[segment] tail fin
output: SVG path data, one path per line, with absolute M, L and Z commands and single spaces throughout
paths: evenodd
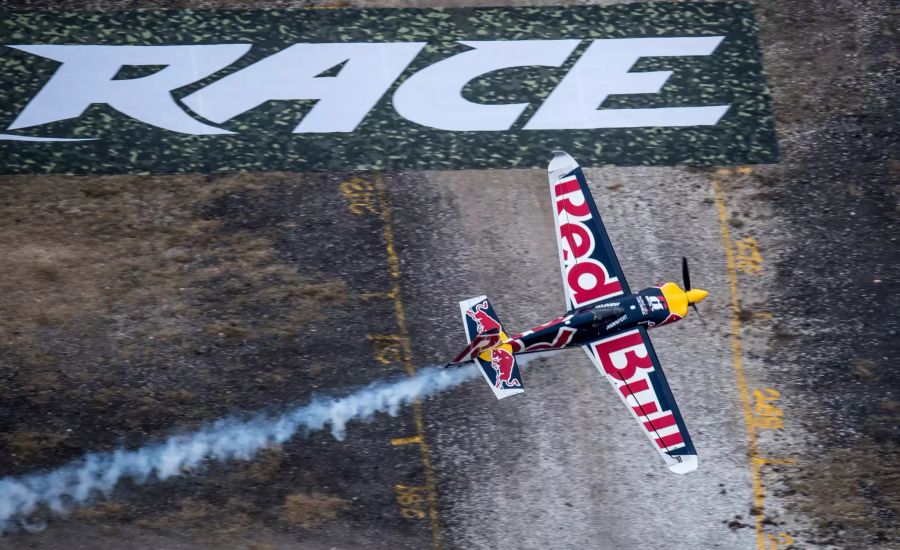
M 502 341 L 499 329 L 493 331 L 476 335 L 465 349 L 452 360 L 449 364 L 456 364 L 467 363 L 473 360 L 481 353 L 485 351 L 490 350 L 498 346 Z
M 508 337 L 498 317 L 485 295 L 459 302 L 469 346 L 458 357 L 461 361 L 468 357 L 474 360 L 497 398 L 501 399 L 524 391 L 524 387 L 516 360 L 511 348 L 508 344 L 502 344 Z

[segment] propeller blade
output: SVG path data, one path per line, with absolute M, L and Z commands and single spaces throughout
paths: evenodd
M 682 269 L 683 281 L 685 286 L 684 288 L 686 291 L 691 290 L 691 285 L 687 259 L 683 256 Z
M 705 327 L 706 325 L 705 319 L 701 316 L 696 304 L 694 303 L 690 303 L 691 307 L 693 308 L 696 313 L 697 317 L 701 322 Z

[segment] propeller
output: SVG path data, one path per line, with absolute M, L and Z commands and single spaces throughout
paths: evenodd
M 682 257 L 682 272 L 684 284 L 684 290 L 687 291 L 691 290 L 691 286 L 690 279 L 688 264 L 686 257 Z
M 684 286 L 684 290 L 688 292 L 692 289 L 691 285 L 690 276 L 687 257 L 682 257 L 682 274 Z M 695 302 L 689 302 L 689 304 L 694 310 L 697 314 L 699 319 L 700 316 L 699 311 Z

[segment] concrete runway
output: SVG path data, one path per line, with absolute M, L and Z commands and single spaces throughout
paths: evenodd
M 793 106 L 785 99 L 795 82 L 813 77 L 804 72 L 786 75 L 779 71 L 774 80 L 776 107 L 781 99 L 784 162 L 776 166 L 695 169 L 606 167 L 585 170 L 625 271 L 634 289 L 679 276 L 679 255 L 691 257 L 694 282 L 712 291 L 702 307 L 705 324 L 694 317 L 651 334 L 701 456 L 700 472 L 684 478 L 668 474 L 588 361 L 576 351 L 568 351 L 525 367 L 526 395 L 492 404 L 488 390 L 444 397 L 426 409 L 439 479 L 444 535 L 453 548 L 614 548 L 635 545 L 685 547 L 883 547 L 893 529 L 882 521 L 897 511 L 889 496 L 891 482 L 881 474 L 896 451 L 896 433 L 890 431 L 897 387 L 875 365 L 889 366 L 896 355 L 896 318 L 888 316 L 874 333 L 866 318 L 895 281 L 887 274 L 896 262 L 896 248 L 880 229 L 895 224 L 892 202 L 877 198 L 890 169 L 885 162 L 897 140 L 876 112 L 863 117 L 872 130 L 863 130 L 839 152 L 821 135 L 840 136 L 831 122 L 820 132 L 811 121 L 789 121 Z M 404 294 L 415 312 L 411 335 L 422 361 L 441 360 L 463 332 L 445 329 L 459 322 L 450 303 L 485 292 L 513 332 L 560 314 L 562 301 L 546 178 L 542 170 L 410 174 L 389 178 L 401 257 L 405 257 Z M 854 295 L 839 308 L 822 307 L 821 296 Z M 868 472 L 853 465 L 860 460 L 878 464 Z M 867 496 L 854 487 L 858 482 L 873 489 Z M 881 103 L 875 91 L 868 105 Z
M 677 168 L 605 168 L 586 171 L 632 289 L 680 278 L 680 254 L 691 257 L 693 281 L 713 294 L 702 306 L 705 326 L 693 315 L 683 323 L 650 333 L 701 456 L 701 470 L 694 475 L 675 476 L 666 469 L 596 369 L 579 350 L 568 350 L 525 366 L 526 394 L 493 404 L 488 388 L 472 387 L 439 400 L 439 405 L 427 407 L 438 472 L 455 472 L 441 477 L 451 548 L 614 548 L 638 544 L 653 547 L 677 534 L 685 547 L 754 547 L 753 531 L 729 530 L 726 524 L 737 514 L 748 514 L 752 495 L 747 464 L 748 444 L 732 362 L 728 278 L 717 207 L 706 172 Z M 490 297 L 504 323 L 514 332 L 541 323 L 564 311 L 546 174 L 537 170 L 503 172 L 430 173 L 391 184 L 395 193 L 411 180 L 408 196 L 415 196 L 411 185 L 432 187 L 419 196 L 446 206 L 432 218 L 396 232 L 418 248 L 430 239 L 442 252 L 447 269 L 466 275 L 441 277 L 424 258 L 408 262 L 411 309 L 429 311 L 435 320 L 415 318 L 414 340 L 458 347 L 461 330 L 445 329 L 459 323 L 457 312 L 444 305 L 483 292 Z M 661 223 L 661 214 L 674 211 L 684 214 Z M 439 357 L 440 349 L 429 346 L 422 351 Z M 679 525 L 693 525 L 691 531 L 680 532 Z

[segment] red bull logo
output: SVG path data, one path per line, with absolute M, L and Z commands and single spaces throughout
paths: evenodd
M 503 348 L 498 348 L 492 351 L 491 358 L 491 365 L 496 374 L 495 381 L 495 387 L 498 389 L 504 389 L 512 387 L 521 387 L 519 380 L 514 377 L 515 360 L 513 354 Z
M 495 330 L 502 331 L 502 327 L 499 321 L 493 317 L 486 311 L 489 307 L 488 301 L 486 300 L 466 311 L 466 315 L 476 322 L 478 334 Z
M 609 379 L 619 391 L 625 403 L 629 406 L 660 449 L 670 451 L 686 446 L 685 441 L 673 412 L 664 408 L 660 402 L 650 376 L 655 370 L 653 360 L 644 342 L 642 334 L 636 329 L 590 344 Z
M 566 281 L 573 307 L 587 303 L 618 295 L 623 293 L 622 286 L 617 277 L 610 276 L 609 271 L 603 261 L 604 253 L 600 248 L 589 225 L 593 219 L 593 215 L 576 176 L 572 175 L 559 181 L 554 188 L 557 221 Z

